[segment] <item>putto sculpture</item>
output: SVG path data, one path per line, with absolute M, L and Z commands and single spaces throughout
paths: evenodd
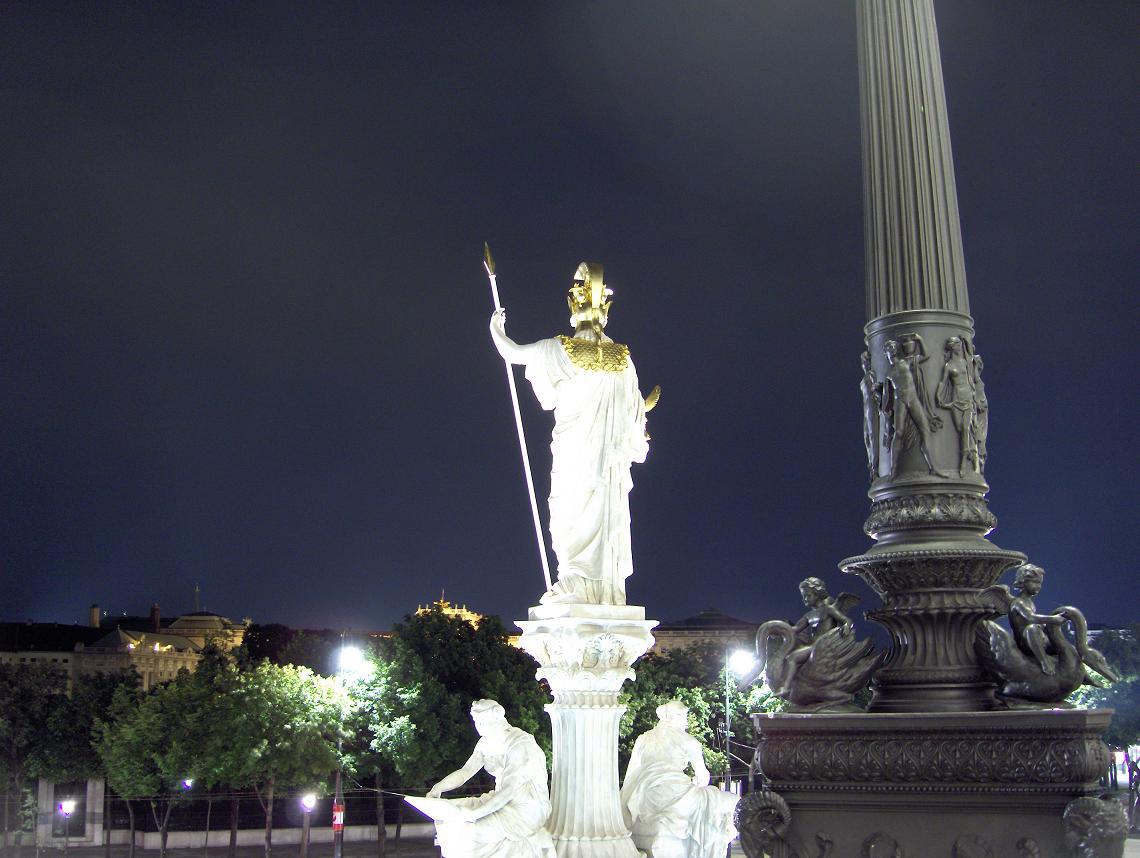
M 621 791 L 621 799 L 627 825 L 632 829 L 634 843 L 650 858 L 721 858 L 736 834 L 732 816 L 739 796 L 709 786 L 710 774 L 703 760 L 703 748 L 699 741 L 688 733 L 688 708 L 674 699 L 656 708 L 659 723 L 636 740 Z M 690 766 L 693 772 L 691 777 L 685 773 Z
M 1060 607 L 1048 614 L 1038 613 L 1034 600 L 1043 587 L 1044 569 L 1026 562 L 1017 568 L 1013 585 L 1016 596 L 1004 585 L 995 585 L 982 592 L 997 609 L 1007 614 L 1011 632 L 991 620 L 979 625 L 977 643 L 979 658 L 983 665 L 998 678 L 1001 685 L 1000 695 L 1008 705 L 1058 704 L 1083 684 L 1104 686 L 1088 668 L 1112 682 L 1119 679 L 1100 652 L 1089 645 L 1087 623 L 1082 612 L 1073 606 Z M 1065 633 L 1066 627 L 1072 631 L 1072 641 Z
M 503 707 L 495 701 L 483 699 L 472 703 L 471 715 L 480 738 L 466 764 L 439 781 L 424 798 L 407 797 L 407 801 L 435 820 L 438 840 L 443 858 L 555 858 L 553 843 L 545 826 L 551 811 L 545 756 L 531 735 L 507 722 Z M 483 768 L 495 778 L 495 788 L 480 796 L 442 800 L 442 793 L 463 785 Z
M 554 411 L 549 529 L 558 564 L 557 581 L 541 598 L 542 603 L 626 605 L 625 580 L 633 572 L 628 494 L 632 486 L 630 464 L 644 462 L 649 448 L 644 416 L 657 402 L 659 387 L 643 399 L 628 348 L 604 335 L 613 293 L 604 283 L 602 265 L 583 262 L 577 269 L 567 298 L 574 336 L 559 336 L 520 346 L 507 336 L 505 310 L 497 310 L 490 320 L 491 339 L 506 362 L 522 365 L 542 408 Z
M 800 590 L 807 610 L 794 625 L 777 619 L 760 625 L 756 635 L 757 671 L 764 672 L 768 684 L 776 695 L 788 701 L 791 711 L 851 710 L 854 695 L 868 684 L 872 674 L 881 662 L 882 654 L 875 654 L 870 639 L 858 641 L 855 636 L 853 622 L 846 613 L 858 602 L 858 597 L 847 592 L 830 599 L 824 582 L 815 576 L 801 581 Z

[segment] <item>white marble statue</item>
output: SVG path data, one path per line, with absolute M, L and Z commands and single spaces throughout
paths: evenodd
M 437 838 L 443 858 L 555 858 L 553 843 L 545 827 L 551 808 L 549 797 L 545 756 L 531 735 L 507 722 L 502 705 L 492 700 L 479 700 L 472 703 L 471 714 L 480 737 L 471 756 L 464 765 L 435 784 L 425 798 L 408 797 L 408 802 L 436 820 Z M 442 800 L 441 794 L 464 784 L 481 769 L 494 776 L 497 785 L 491 791 L 475 797 Z
M 626 605 L 625 580 L 633 571 L 628 494 L 632 487 L 630 463 L 644 461 L 649 447 L 644 415 L 656 403 L 657 389 L 644 401 L 639 391 L 636 372 L 627 348 L 604 335 L 612 291 L 603 285 L 601 265 L 581 263 L 568 296 L 574 333 L 520 346 L 505 333 L 505 310 L 496 311 L 489 324 L 494 343 L 505 361 L 525 366 L 525 372 L 543 409 L 554 411 L 549 528 L 558 563 L 557 582 L 540 600 L 544 603 Z
M 709 786 L 710 775 L 704 763 L 701 743 L 687 732 L 688 709 L 675 699 L 657 708 L 659 723 L 636 740 L 621 792 L 622 805 L 636 845 L 651 858 L 722 858 L 737 833 L 733 823 L 733 813 L 739 796 Z M 691 778 L 684 772 L 690 765 L 694 773 Z

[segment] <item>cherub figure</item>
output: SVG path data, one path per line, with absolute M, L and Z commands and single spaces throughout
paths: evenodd
M 800 589 L 807 610 L 794 625 L 777 619 L 760 625 L 756 638 L 757 674 L 762 671 L 775 694 L 787 700 L 796 711 L 811 711 L 849 707 L 854 694 L 865 686 L 881 661 L 881 654 L 873 654 L 871 640 L 856 641 L 853 624 L 847 613 L 859 600 L 849 592 L 830 599 L 825 585 L 819 578 L 810 577 L 801 582 Z
M 812 576 L 803 580 L 799 587 L 804 604 L 808 609 L 792 627 L 797 644 L 787 658 L 787 670 L 782 687 L 773 689 L 778 696 L 788 693 L 798 668 L 810 658 L 812 646 L 819 636 L 835 628 L 843 626 L 849 630 L 853 630 L 853 622 L 843 611 L 857 603 L 858 598 L 848 593 L 841 594 L 838 598 L 843 604 L 842 610 L 837 603 L 837 599 L 829 598 L 825 583 L 817 577 Z
M 1012 634 L 990 620 L 979 626 L 978 648 L 981 662 L 1003 682 L 1001 694 L 1005 698 L 1035 703 L 1057 704 L 1083 684 L 1103 685 L 1087 668 L 1113 682 L 1119 679 L 1100 652 L 1089 645 L 1087 622 L 1082 612 L 1073 606 L 1063 606 L 1048 614 L 1038 613 L 1034 599 L 1042 590 L 1044 569 L 1026 562 L 1017 568 L 1012 592 L 1002 584 L 983 591 L 997 609 L 1007 613 Z M 1072 631 L 1072 641 L 1065 634 L 1066 626 Z

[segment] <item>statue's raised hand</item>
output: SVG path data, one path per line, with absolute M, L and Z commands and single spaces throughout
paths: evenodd
M 506 313 L 505 308 L 500 308 L 491 315 L 489 327 L 493 336 L 501 336 L 505 337 Z

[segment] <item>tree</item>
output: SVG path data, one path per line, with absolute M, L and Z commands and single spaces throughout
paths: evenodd
M 1120 675 L 1120 680 L 1103 689 L 1085 685 L 1070 696 L 1069 702 L 1083 708 L 1110 708 L 1115 710 L 1110 726 L 1103 736 L 1104 741 L 1112 748 L 1127 748 L 1140 743 L 1140 623 L 1134 623 L 1121 630 L 1107 630 L 1098 636 L 1094 645 L 1104 656 L 1109 665 Z
M 136 819 L 132 802 L 156 794 L 159 788 L 156 769 L 148 754 L 153 731 L 144 725 L 141 710 L 143 699 L 140 691 L 123 687 L 115 691 L 110 709 L 105 719 L 100 719 L 96 726 L 97 750 L 110 786 L 125 801 L 130 822 L 129 843 L 129 857 L 134 858 Z
M 306 667 L 318 674 L 329 675 L 335 672 L 334 657 L 339 636 L 328 630 L 318 633 L 298 629 L 273 660 L 277 664 L 285 665 L 289 664 L 300 667 Z
M 99 722 L 97 747 L 111 786 L 127 803 L 131 822 L 133 851 L 134 814 L 130 801 L 146 800 L 160 834 L 160 858 L 165 858 L 170 817 L 174 804 L 185 797 L 184 781 L 194 776 L 202 736 L 205 730 L 203 715 L 205 701 L 191 674 L 182 671 L 175 680 L 159 686 L 142 697 L 124 685 L 115 691 L 109 720 Z
M 122 668 L 112 671 L 81 675 L 74 680 L 65 704 L 54 708 L 49 718 L 48 729 L 51 741 L 40 750 L 36 775 L 57 782 L 106 778 L 106 773 L 96 748 L 98 737 L 97 725 L 100 720 L 108 717 L 116 691 L 121 687 L 137 691 L 141 684 L 138 672 L 132 668 Z M 108 820 L 112 791 L 108 783 L 104 793 L 103 815 Z M 110 826 L 105 826 L 103 835 L 105 854 L 109 858 L 110 848 Z
M 419 656 L 400 638 L 382 641 L 368 656 L 368 667 L 363 676 L 349 683 L 347 688 L 354 705 L 346 748 L 346 765 L 358 778 L 373 778 L 376 794 L 376 809 L 378 824 L 378 856 L 386 854 L 386 832 L 384 826 L 383 787 L 394 778 L 407 790 L 420 792 L 429 780 L 450 769 L 455 759 L 463 759 L 470 749 L 458 742 L 455 726 L 468 719 L 460 697 L 449 693 L 424 666 Z
M 51 741 L 41 748 L 36 767 L 36 775 L 58 782 L 102 778 L 105 772 L 96 747 L 98 736 L 97 723 L 109 715 L 116 691 L 121 687 L 131 690 L 139 690 L 141 682 L 138 672 L 131 668 L 121 668 L 116 670 L 78 676 L 73 682 L 70 693 L 63 702 L 52 710 L 47 725 Z
M 45 664 L 31 663 L 27 664 L 0 664 L 0 778 L 3 782 L 4 802 L 3 830 L 5 839 L 10 826 L 9 813 L 10 796 L 14 794 L 20 807 L 24 807 L 31 779 L 38 776 L 38 769 L 44 764 L 43 751 L 53 745 L 50 725 L 53 712 L 67 706 L 66 677 L 60 670 Z M 16 842 L 16 858 L 22 851 L 23 818 L 22 812 Z
M 265 858 L 272 855 L 272 816 L 274 797 L 277 790 L 325 784 L 329 775 L 339 763 L 337 748 L 348 712 L 348 701 L 337 681 L 315 675 L 308 668 L 276 665 L 265 660 L 251 669 L 237 672 L 235 685 L 223 714 L 227 718 L 228 740 L 245 758 L 233 766 L 233 785 L 253 787 L 265 812 Z
M 510 645 L 507 633 L 498 616 L 484 617 L 477 627 L 462 619 L 445 614 L 437 605 L 429 610 L 406 617 L 405 622 L 395 627 L 393 636 L 417 655 L 423 664 L 431 666 L 431 674 L 446 691 L 458 699 L 445 703 L 450 708 L 456 701 L 464 714 L 454 736 L 462 756 L 446 762 L 449 767 L 432 774 L 443 774 L 462 763 L 477 739 L 468 714 L 470 705 L 475 699 L 494 698 L 504 707 L 508 720 L 517 727 L 533 734 L 548 756 L 551 746 L 550 725 L 544 709 L 550 698 L 545 685 L 534 680 L 538 664 L 523 651 Z

